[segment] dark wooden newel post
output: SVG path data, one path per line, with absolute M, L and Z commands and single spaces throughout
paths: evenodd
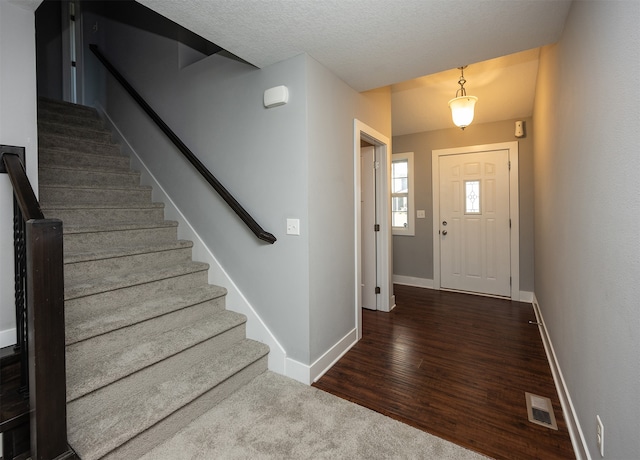
M 65 361 L 63 253 L 63 242 L 62 221 L 55 219 L 33 219 L 26 222 L 27 271 L 27 306 L 29 321 L 28 339 L 31 424 L 31 455 L 34 460 L 53 459 L 68 451 L 67 443 Z

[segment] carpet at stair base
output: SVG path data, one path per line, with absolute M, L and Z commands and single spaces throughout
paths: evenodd
M 143 456 L 141 460 L 279 459 L 427 459 L 450 460 L 479 460 L 488 458 L 479 454 L 332 395 L 271 372 L 265 372 L 179 432 Z

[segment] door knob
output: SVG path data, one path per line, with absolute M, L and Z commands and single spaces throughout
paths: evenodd
M 442 235 L 447 235 L 447 230 L 443 230 L 442 233 Z

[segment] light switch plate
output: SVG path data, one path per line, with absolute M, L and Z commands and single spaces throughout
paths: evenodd
M 426 217 L 425 210 L 417 210 L 417 218 L 424 218 Z
M 288 218 L 286 224 L 286 231 L 287 235 L 300 235 L 300 220 L 298 219 L 292 219 Z

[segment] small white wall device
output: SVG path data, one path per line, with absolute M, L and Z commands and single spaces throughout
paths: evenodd
M 520 138 L 524 137 L 525 133 L 524 132 L 524 121 L 516 121 L 515 124 L 515 137 Z
M 289 97 L 289 93 L 287 87 L 283 85 L 275 87 L 265 90 L 264 95 L 264 107 L 269 108 L 276 107 L 288 103 Z

